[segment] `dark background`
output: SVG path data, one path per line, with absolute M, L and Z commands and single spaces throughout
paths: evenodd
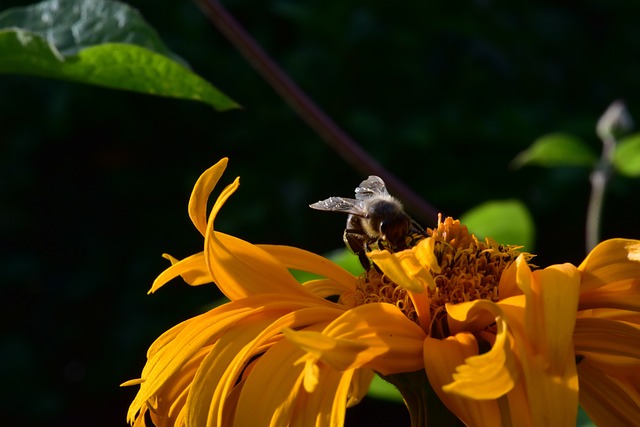
M 0 251 L 1 297 L 0 409 L 4 425 L 124 425 L 126 410 L 136 388 L 119 389 L 120 382 L 140 376 L 147 347 L 165 329 L 203 310 L 218 295 L 213 287 L 191 288 L 176 280 L 151 297 L 145 294 L 156 275 L 169 264 L 159 256 L 164 251 L 181 258 L 201 250 L 202 239 L 187 217 L 187 201 L 198 174 L 226 155 L 231 159 L 223 184 L 240 174 L 242 186 L 220 213 L 216 228 L 250 241 L 293 245 L 322 253 L 340 246 L 344 217 L 308 210 L 307 204 L 332 195 L 349 195 L 363 177 L 333 153 L 283 102 L 189 1 L 130 1 L 159 32 L 169 47 L 189 62 L 193 69 L 244 106 L 244 110 L 218 114 L 207 105 L 19 76 L 0 75 Z M 612 101 L 623 97 L 636 120 L 640 120 L 640 4 L 636 1 L 485 1 L 226 0 L 225 5 L 312 98 L 372 155 L 446 215 L 456 216 L 489 199 L 519 198 L 530 208 L 537 226 L 536 243 L 537 263 L 580 262 L 584 254 L 584 220 L 589 193 L 588 170 L 577 168 L 509 170 L 508 163 L 537 137 L 556 130 L 574 133 L 600 151 L 594 132 L 596 120 Z M 603 236 L 640 238 L 637 217 L 639 182 L 618 177 L 612 181 L 602 220 Z M 381 426 L 406 414 L 375 402 L 349 411 L 354 426 L 357 411 L 375 414 Z M 2 0 L 0 9 L 29 3 Z

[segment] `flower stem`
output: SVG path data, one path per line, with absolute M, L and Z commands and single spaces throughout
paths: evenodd
M 602 211 L 607 184 L 611 176 L 613 156 L 616 144 L 616 139 L 612 136 L 602 137 L 603 146 L 602 155 L 597 167 L 593 170 L 590 176 L 590 180 L 592 187 L 587 213 L 586 236 L 586 250 L 588 254 L 600 241 L 600 226 Z
M 465 425 L 453 414 L 449 411 L 433 390 L 428 380 L 424 369 L 410 373 L 394 374 L 386 376 L 379 375 L 384 379 L 394 385 L 400 392 L 410 413 L 411 423 L 411 427 L 442 426 L 450 426 L 452 427 Z
M 404 201 L 409 211 L 422 221 L 426 223 L 432 223 L 437 215 L 438 211 L 419 196 L 394 175 L 388 171 L 351 138 L 304 93 L 286 73 L 281 69 L 222 5 L 218 0 L 196 0 L 205 14 L 210 20 L 274 89 L 313 130 L 350 165 L 364 175 L 374 174 L 380 176 L 395 195 Z

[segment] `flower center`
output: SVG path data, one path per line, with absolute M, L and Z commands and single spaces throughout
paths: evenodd
M 450 302 L 455 304 L 480 299 L 488 299 L 495 302 L 499 300 L 498 286 L 503 272 L 522 252 L 527 262 L 534 256 L 520 250 L 520 246 L 499 244 L 489 237 L 482 241 L 468 231 L 467 227 L 449 217 L 443 221 L 439 215 L 437 228 L 427 230 L 427 235 L 434 239 L 434 253 L 440 267 L 440 273 L 431 272 L 435 283 L 435 289 L 427 289 L 430 302 L 431 330 L 432 336 L 444 337 L 448 335 L 445 305 Z M 342 302 L 350 307 L 375 302 L 384 302 L 395 304 L 408 318 L 417 323 L 417 314 L 408 291 L 393 282 L 376 268 L 372 267 L 360 277 L 355 292 L 343 295 Z M 416 245 L 420 239 L 412 238 L 412 246 Z

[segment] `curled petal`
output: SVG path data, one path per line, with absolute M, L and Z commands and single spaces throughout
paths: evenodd
M 207 227 L 207 218 L 206 213 L 207 205 L 207 201 L 213 189 L 219 180 L 225 170 L 228 163 L 228 158 L 223 158 L 217 163 L 202 174 L 197 181 L 192 192 L 189 202 L 188 209 L 189 215 L 193 223 L 203 236 L 205 236 Z
M 201 252 L 180 260 L 179 260 L 167 254 L 163 254 L 164 258 L 169 260 L 172 265 L 161 273 L 154 281 L 151 288 L 148 293 L 153 293 L 169 281 L 180 275 L 190 286 L 197 286 L 213 282 L 213 278 L 207 269 L 204 254 L 205 253 Z
M 457 371 L 453 376 L 454 381 L 442 389 L 447 392 L 474 399 L 496 399 L 504 395 L 513 388 L 518 375 L 515 356 L 511 350 L 513 339 L 508 332 L 506 319 L 498 305 L 487 300 L 476 300 L 471 302 L 454 305 L 447 305 L 447 313 L 453 318 L 462 322 L 468 319 L 471 323 L 478 312 L 486 311 L 492 314 L 497 325 L 497 333 L 494 344 L 489 352 L 467 358 L 464 364 L 457 367 Z
M 240 185 L 237 179 L 222 191 L 211 212 L 205 240 L 205 258 L 209 272 L 213 277 L 220 290 L 231 300 L 236 300 L 251 295 L 255 295 L 263 293 L 278 293 L 312 297 L 314 296 L 303 288 L 293 277 L 281 262 L 264 250 L 241 239 L 222 233 L 214 231 L 214 220 L 221 207 Z

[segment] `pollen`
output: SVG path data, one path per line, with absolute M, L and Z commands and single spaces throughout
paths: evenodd
M 446 336 L 445 306 L 448 302 L 455 304 L 480 299 L 486 299 L 496 302 L 500 299 L 499 284 L 502 274 L 521 253 L 527 262 L 535 256 L 522 251 L 522 246 L 500 244 L 491 238 L 479 239 L 473 234 L 458 220 L 448 217 L 444 220 L 439 215 L 437 227 L 426 229 L 426 235 L 434 240 L 434 254 L 440 267 L 439 272 L 430 271 L 436 287 L 427 289 L 432 332 L 434 336 Z M 375 302 L 386 302 L 396 305 L 410 320 L 420 323 L 409 292 L 392 281 L 374 265 L 360 277 L 355 292 L 343 295 L 342 302 L 350 307 Z M 411 246 L 415 246 L 419 240 L 413 238 Z
M 396 306 L 411 320 L 418 324 L 417 313 L 411 300 L 408 291 L 399 286 L 393 282 L 376 268 L 373 267 L 359 277 L 355 291 L 343 294 L 341 298 L 341 302 L 351 308 L 365 304 L 374 303 L 388 303 Z

